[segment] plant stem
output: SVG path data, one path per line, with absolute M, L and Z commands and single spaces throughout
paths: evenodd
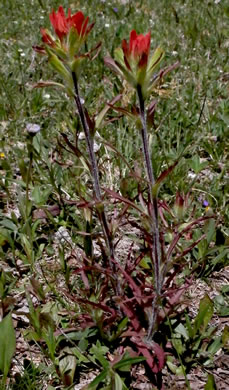
M 86 117 L 80 98 L 77 79 L 75 72 L 72 72 L 73 83 L 74 83 L 75 94 L 74 96 L 79 115 L 81 122 L 85 135 L 88 150 L 91 166 L 91 173 L 93 181 L 93 186 L 96 200 L 99 204 L 97 210 L 101 225 L 103 230 L 106 243 L 109 253 L 108 258 L 109 256 L 109 262 L 110 268 L 114 270 L 114 264 L 111 259 L 114 259 L 114 248 L 113 244 L 112 235 L 111 235 L 103 205 L 102 204 L 102 199 L 100 186 L 99 179 L 99 173 L 95 154 L 93 144 L 93 140 Z
M 153 242 L 152 249 L 151 253 L 154 267 L 154 275 L 156 296 L 155 297 L 152 304 L 152 314 L 150 320 L 148 335 L 148 340 L 151 337 L 154 327 L 157 315 L 157 307 L 158 305 L 162 287 L 162 281 L 160 269 L 161 265 L 161 255 L 159 233 L 158 214 L 158 210 L 157 195 L 154 193 L 153 188 L 155 181 L 152 164 L 151 155 L 150 157 L 148 138 L 146 117 L 144 99 L 142 93 L 141 87 L 139 84 L 137 87 L 137 93 L 139 101 L 141 124 L 142 122 L 142 128 L 141 132 L 145 162 L 146 171 L 149 183 L 149 195 L 150 199 L 149 210 L 149 215 L 152 220 L 152 226 Z
M 29 190 L 29 185 L 31 180 L 32 172 L 33 155 L 32 146 L 32 140 L 30 139 L 29 141 L 30 143 L 28 148 L 29 152 L 29 166 L 27 171 L 26 180 L 26 203 L 25 208 L 26 206 L 26 214 L 25 212 L 26 221 L 29 217 L 30 211 Z

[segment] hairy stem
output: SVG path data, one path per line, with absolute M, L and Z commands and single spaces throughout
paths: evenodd
M 75 72 L 72 72 L 73 84 L 74 82 L 75 95 L 74 97 L 81 122 L 85 135 L 91 166 L 91 172 L 93 183 L 93 187 L 96 199 L 99 204 L 97 208 L 98 215 L 101 223 L 106 243 L 109 253 L 108 255 L 109 259 L 109 264 L 112 269 L 114 269 L 114 264 L 111 259 L 114 259 L 114 247 L 113 242 L 103 205 L 102 204 L 102 199 L 100 186 L 99 179 L 99 173 L 95 154 L 93 144 L 93 139 L 91 135 L 88 123 L 85 114 L 80 98 L 77 79 Z
M 29 149 L 29 164 L 26 177 L 26 221 L 29 217 L 30 211 L 29 212 L 30 208 L 29 202 L 30 204 L 29 195 L 29 185 L 31 181 L 32 177 L 32 172 L 33 156 L 32 145 L 32 141 L 30 138 L 29 142 L 30 142 L 28 149 Z
M 158 213 L 158 209 L 157 196 L 153 193 L 153 188 L 155 181 L 152 164 L 151 156 L 149 150 L 148 135 L 147 130 L 147 126 L 144 101 L 142 94 L 141 86 L 137 86 L 137 92 L 139 101 L 141 124 L 142 122 L 142 128 L 141 133 L 143 145 L 143 149 L 147 176 L 149 183 L 149 195 L 150 199 L 149 210 L 149 215 L 152 220 L 152 227 L 153 243 L 152 247 L 151 252 L 154 268 L 154 274 L 156 295 L 153 301 L 152 306 L 152 314 L 150 320 L 148 335 L 148 339 L 151 337 L 154 327 L 157 315 L 157 307 L 158 305 L 162 287 L 162 281 L 160 269 L 161 263 L 161 255 L 159 234 Z

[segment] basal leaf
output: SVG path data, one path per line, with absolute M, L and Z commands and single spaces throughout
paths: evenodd
M 115 374 L 115 390 L 123 390 L 123 382 L 119 375 L 116 373 Z
M 210 375 L 209 373 L 207 382 L 204 388 L 204 390 L 217 390 L 215 382 L 214 377 L 211 373 Z
M 199 306 L 199 310 L 194 322 L 194 335 L 198 332 L 204 332 L 207 326 L 213 315 L 214 309 L 214 305 L 212 301 L 207 294 L 201 300 Z
M 11 315 L 12 314 L 8 314 L 0 323 L 0 370 L 4 376 L 5 377 L 6 377 L 9 371 L 11 363 L 11 360 L 15 352 L 16 346 L 16 338 L 12 320 Z
M 131 368 L 129 367 L 133 364 L 139 363 L 146 360 L 146 358 L 141 356 L 140 357 L 136 357 L 123 359 L 117 363 L 112 367 L 115 369 L 122 369 L 126 367 Z
M 222 338 L 222 340 L 224 348 L 227 348 L 225 349 L 229 350 L 229 326 L 227 325 L 226 325 L 223 331 Z
M 109 368 L 104 370 L 87 386 L 86 390 L 87 389 L 88 390 L 92 390 L 96 389 L 98 384 L 104 380 L 107 376 L 109 372 Z
M 67 347 L 62 350 L 63 355 L 60 359 L 59 363 L 59 367 L 60 373 L 63 379 L 64 384 L 70 386 L 68 385 L 72 385 L 74 377 L 76 367 L 77 363 L 77 359 L 75 355 L 73 350 L 72 350 L 68 347 Z

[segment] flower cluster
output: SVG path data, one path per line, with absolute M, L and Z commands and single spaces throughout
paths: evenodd
M 130 34 L 129 44 L 125 39 L 122 42 L 122 47 L 115 50 L 114 55 L 114 60 L 109 57 L 105 57 L 105 63 L 113 70 L 117 73 L 124 79 L 125 79 L 135 88 L 141 87 L 142 91 L 143 97 L 147 97 L 151 93 L 153 86 L 152 82 L 155 70 L 158 65 L 161 61 L 164 55 L 163 49 L 157 48 L 150 58 L 150 46 L 151 36 L 149 31 L 146 35 L 140 34 L 138 35 L 135 30 L 132 30 Z
M 71 15 L 71 9 L 66 15 L 62 6 L 59 7 L 56 13 L 53 9 L 49 17 L 55 33 L 54 37 L 46 28 L 41 28 L 42 39 L 45 44 L 45 48 L 39 47 L 34 48 L 39 52 L 48 54 L 50 64 L 60 73 L 67 83 L 69 92 L 72 87 L 71 72 L 75 73 L 78 79 L 85 57 L 90 57 L 90 54 L 96 49 L 100 49 L 100 43 L 89 53 L 79 53 L 81 47 L 95 23 L 89 24 L 89 16 L 85 17 L 81 10 Z M 155 70 L 160 63 L 164 55 L 164 51 L 158 47 L 150 57 L 151 32 L 144 35 L 132 30 L 130 34 L 129 43 L 125 38 L 122 42 L 122 45 L 114 51 L 114 59 L 110 57 L 105 57 L 105 63 L 125 80 L 141 94 L 143 101 L 152 93 L 158 80 L 162 78 L 162 75 L 173 69 L 174 67 L 165 71 L 160 72 L 160 75 L 155 77 Z
M 150 42 L 151 38 L 150 36 L 150 32 L 149 32 L 144 36 L 143 34 L 137 35 L 136 31 L 134 30 L 130 32 L 130 37 L 129 46 L 125 38 L 122 42 L 122 48 L 124 56 L 124 60 L 126 65 L 129 70 L 131 70 L 131 63 L 132 65 L 136 64 L 138 68 L 139 67 L 143 67 L 147 64 L 150 48 Z
M 89 17 L 85 17 L 83 13 L 79 11 L 72 16 L 70 8 L 66 17 L 64 10 L 62 6 L 60 6 L 57 12 L 53 10 L 49 17 L 55 33 L 59 40 L 61 44 L 61 46 L 66 48 L 66 42 L 64 43 L 65 38 L 70 37 L 69 41 L 69 45 L 74 47 L 74 49 L 79 49 L 79 48 L 84 41 L 94 25 L 94 23 L 88 25 L 89 21 Z M 44 43 L 52 47 L 58 46 L 58 44 L 52 36 L 47 29 L 41 28 L 42 39 Z

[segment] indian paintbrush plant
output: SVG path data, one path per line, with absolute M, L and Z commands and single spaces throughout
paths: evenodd
M 118 98 L 110 103 L 97 118 L 100 124 L 109 109 L 134 118 L 142 140 L 142 147 L 145 164 L 146 178 L 140 177 L 133 171 L 132 174 L 138 184 L 138 196 L 134 199 L 128 199 L 105 187 L 102 194 L 98 165 L 94 148 L 94 139 L 99 130 L 98 122 L 90 116 L 80 95 L 80 82 L 83 77 L 82 64 L 88 59 L 92 59 L 92 51 L 84 53 L 84 44 L 95 23 L 88 25 L 89 19 L 80 11 L 72 15 L 69 9 L 67 17 L 61 5 L 57 12 L 52 11 L 50 19 L 55 35 L 42 27 L 41 31 L 44 47 L 34 47 L 40 53 L 47 54 L 49 63 L 65 81 L 62 87 L 75 102 L 82 129 L 85 137 L 88 153 L 88 163 L 93 185 L 93 192 L 90 196 L 91 200 L 83 200 L 79 206 L 85 208 L 89 217 L 87 235 L 92 249 L 94 240 L 90 216 L 96 214 L 102 228 L 102 232 L 97 240 L 101 251 L 101 260 L 95 257 L 92 250 L 85 251 L 84 261 L 75 268 L 74 274 L 81 275 L 86 294 L 78 296 L 72 292 L 66 294 L 83 307 L 87 307 L 90 314 L 89 318 L 82 313 L 82 320 L 96 325 L 102 338 L 110 342 L 120 337 L 127 337 L 137 354 L 143 355 L 152 373 L 156 374 L 162 370 L 165 362 L 165 352 L 153 336 L 160 331 L 160 325 L 176 306 L 189 282 L 184 282 L 183 286 L 177 287 L 174 280 L 180 266 L 173 268 L 172 254 L 176 251 L 176 257 L 182 256 L 177 250 L 177 244 L 184 234 L 189 233 L 196 225 L 200 225 L 208 217 L 201 217 L 182 226 L 183 218 L 177 218 L 170 242 L 165 242 L 167 224 L 164 211 L 172 214 L 168 206 L 158 200 L 158 191 L 163 180 L 175 169 L 178 160 L 156 179 L 151 160 L 157 157 L 150 154 L 148 126 L 153 117 L 156 105 L 154 100 L 148 103 L 155 88 L 167 73 L 177 67 L 177 63 L 167 68 L 157 71 L 165 52 L 159 47 L 150 55 L 151 33 L 137 35 L 135 30 L 131 30 L 129 44 L 124 38 L 121 48 L 114 50 L 114 58 L 106 57 L 105 62 L 122 80 L 127 82 L 136 93 L 137 103 L 128 111 L 125 107 L 117 106 Z M 130 252 L 124 262 L 120 260 L 115 250 L 118 240 L 120 222 L 126 219 L 133 227 L 135 226 L 143 237 L 143 246 L 134 261 Z M 105 204 L 105 193 L 121 210 L 117 219 L 109 217 L 110 212 Z M 177 194 L 177 214 L 182 215 L 185 205 L 181 195 Z M 186 255 L 204 236 L 197 240 L 184 250 Z M 52 81 L 38 84 L 37 86 L 58 85 Z M 73 146 L 65 134 L 64 141 L 74 150 Z M 165 230 L 159 220 L 161 214 Z M 160 379 L 155 381 L 160 388 Z M 172 290 L 168 285 L 173 281 Z M 145 267 L 138 267 L 145 262 Z M 75 154 L 80 156 L 79 149 Z M 97 44 L 96 51 L 101 47 Z M 99 278 L 99 274 L 104 276 Z
M 118 96 L 114 96 L 97 115 L 90 113 L 81 94 L 86 62 L 97 59 L 101 46 L 100 42 L 88 52 L 88 40 L 94 25 L 81 11 L 72 14 L 71 9 L 66 13 L 61 5 L 57 11 L 53 10 L 49 16 L 53 32 L 41 27 L 42 45 L 33 47 L 36 52 L 47 57 L 49 64 L 63 81 L 40 80 L 34 87 L 59 87 L 68 97 L 69 107 L 76 107 L 65 121 L 72 130 L 71 138 L 63 126 L 57 141 L 59 149 L 74 156 L 79 174 L 74 199 L 65 198 L 66 193 L 60 183 L 56 184 L 52 167 L 47 165 L 53 190 L 59 203 L 55 217 L 61 208 L 67 222 L 60 227 L 65 240 L 59 239 L 59 259 L 65 282 L 65 286 L 50 282 L 46 269 L 41 269 L 49 291 L 56 297 L 61 306 L 66 298 L 66 306 L 72 317 L 67 327 L 63 320 L 57 327 L 50 315 L 34 307 L 29 292 L 27 296 L 30 312 L 28 317 L 34 329 L 29 336 L 42 345 L 42 349 L 53 363 L 57 377 L 67 386 L 73 384 L 77 364 L 92 364 L 101 370 L 100 374 L 88 385 L 88 389 L 104 388 L 127 389 L 131 382 L 129 372 L 132 364 L 143 363 L 149 378 L 158 389 L 163 389 L 162 371 L 167 360 L 169 369 L 176 371 L 174 359 L 179 359 L 179 368 L 184 375 L 202 355 L 197 352 L 197 347 L 212 359 L 212 351 L 217 351 L 224 343 L 221 338 L 213 348 L 206 348 L 206 338 L 215 332 L 207 330 L 213 311 L 213 304 L 207 295 L 201 302 L 198 314 L 194 321 L 194 331 L 186 311 L 187 305 L 183 296 L 185 291 L 193 282 L 192 252 L 205 240 L 209 246 L 212 239 L 207 232 L 208 223 L 216 217 L 198 212 L 191 189 L 188 193 L 177 192 L 173 194 L 175 200 L 173 205 L 158 196 L 160 187 L 177 168 L 182 155 L 171 164 L 163 163 L 166 169 L 157 174 L 155 170 L 157 155 L 152 155 L 149 139 L 153 126 L 156 107 L 155 88 L 159 88 L 167 74 L 179 66 L 178 62 L 159 70 L 165 52 L 158 46 L 151 55 L 151 33 L 139 34 L 133 29 L 130 33 L 129 42 L 124 38 L 120 47 L 114 50 L 113 56 L 106 56 L 104 62 L 131 91 L 131 98 L 123 103 L 123 90 Z M 115 120 L 129 121 L 140 139 L 142 147 L 140 164 L 133 167 L 114 145 L 103 138 L 100 129 Z M 106 163 L 99 160 L 96 148 L 97 142 L 124 162 L 133 186 L 133 191 L 128 188 L 129 182 L 115 183 L 114 188 L 108 188 L 100 172 L 107 170 Z M 41 210 L 38 218 L 33 214 L 32 199 L 41 190 L 31 191 L 33 185 L 32 168 L 35 157 L 33 146 L 33 137 L 30 133 L 28 142 L 29 166 L 25 177 L 26 205 L 25 219 L 40 220 L 58 225 L 52 212 Z M 39 302 L 46 302 L 45 293 L 39 281 L 32 277 L 29 290 L 36 296 Z M 121 254 L 118 245 L 124 240 L 122 236 L 125 229 L 131 230 L 131 244 Z M 195 349 L 189 360 L 182 344 L 182 336 L 186 346 Z M 75 266 L 68 264 L 65 252 L 70 247 Z M 69 240 L 68 233 L 64 235 L 65 226 L 70 227 L 76 241 Z M 86 156 L 79 139 L 86 143 L 87 152 Z M 38 226 L 42 230 L 42 222 L 35 222 L 34 234 Z M 109 361 L 109 347 L 113 355 Z M 61 348 L 64 341 L 68 346 Z M 208 305 L 212 311 L 207 314 Z M 138 249 L 133 247 L 136 240 Z M 206 337 L 201 337 L 201 329 Z M 72 215 L 77 211 L 77 218 Z M 208 321 L 203 318 L 208 314 Z

